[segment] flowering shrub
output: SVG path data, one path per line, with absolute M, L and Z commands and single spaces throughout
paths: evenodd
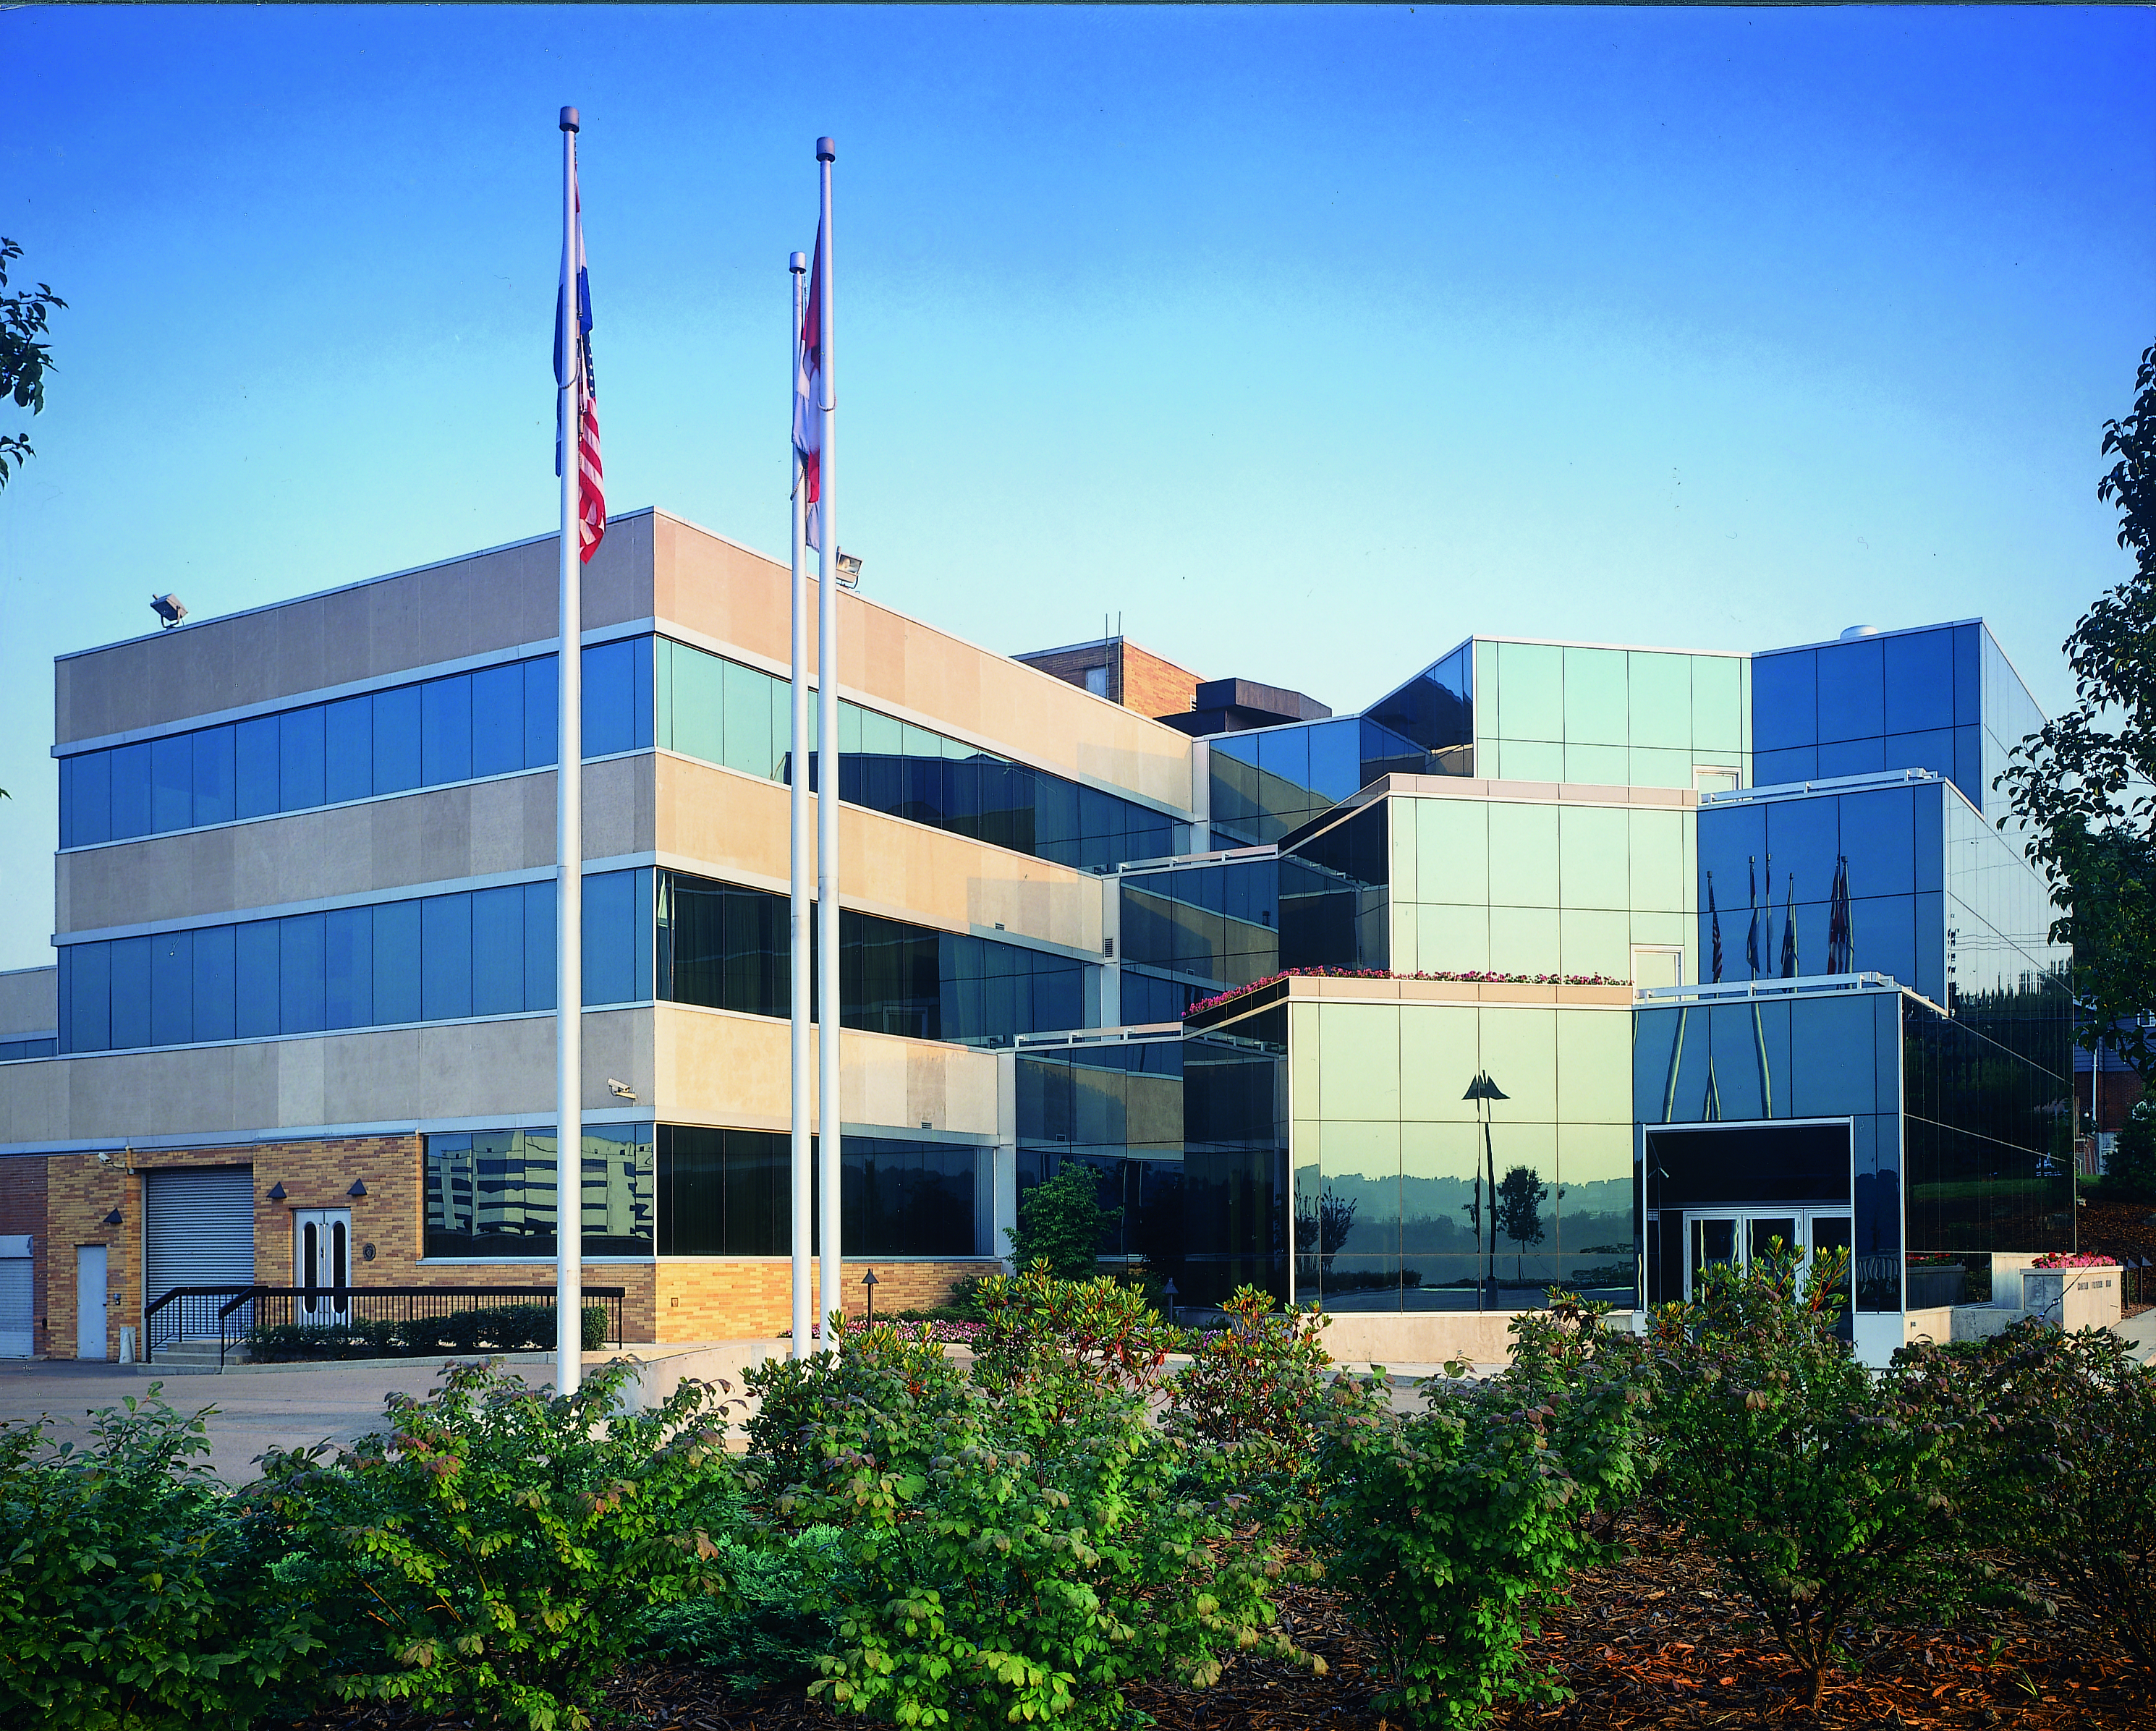
M 1187 1018 L 1289 977 L 1358 978 L 1549 986 L 1619 986 L 1630 983 L 1599 975 L 1512 974 L 1488 970 L 1435 970 L 1399 972 L 1385 970 L 1328 966 L 1297 966 L 1276 972 L 1195 1002 L 1183 1012 Z
M 2075 1253 L 2051 1252 L 2037 1257 L 2032 1266 L 2040 1270 L 2070 1268 L 2107 1268 L 2117 1266 L 2116 1259 L 2111 1256 L 2091 1252 Z

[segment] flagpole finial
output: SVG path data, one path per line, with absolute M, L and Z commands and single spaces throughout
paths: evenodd
M 829 136 L 819 136 L 817 141 L 816 152 L 819 161 L 835 161 L 835 146 L 833 139 Z
M 575 133 L 580 131 L 580 123 L 578 111 L 574 106 L 564 106 L 560 110 L 559 129 L 566 132 Z
M 804 253 L 795 251 L 789 254 L 789 270 L 795 274 L 804 274 L 807 269 L 807 260 Z

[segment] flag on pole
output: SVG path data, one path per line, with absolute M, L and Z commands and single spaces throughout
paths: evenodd
M 606 520 L 590 337 L 593 322 L 578 188 L 576 192 L 576 216 L 566 277 L 572 272 L 577 307 L 574 341 L 568 340 L 565 289 L 557 290 L 555 358 L 557 399 L 557 476 L 563 473 L 565 430 L 561 423 L 565 399 L 559 394 L 574 378 L 578 472 L 578 525 L 581 560 L 588 561 L 604 536 Z
M 1781 961 L 1782 978 L 1797 977 L 1799 964 L 1797 938 L 1794 914 L 1794 873 L 1789 873 L 1788 880 Z
M 1755 979 L 1758 976 L 1761 963 L 1761 949 L 1756 865 L 1757 856 L 1750 856 L 1748 860 L 1748 899 L 1750 909 L 1750 922 L 1748 934 L 1747 958 L 1751 976 Z
M 819 223 L 808 281 L 808 301 L 796 348 L 793 423 L 793 441 L 799 458 L 806 546 L 820 549 L 823 544 L 820 475 L 824 385 L 823 231 Z
M 1707 873 L 1710 908 L 1712 945 L 1712 981 L 1717 984 L 1722 981 L 1723 968 L 1723 950 L 1722 940 L 1712 883 L 1712 872 Z

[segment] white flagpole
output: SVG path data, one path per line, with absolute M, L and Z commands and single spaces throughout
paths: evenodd
M 559 117 L 564 146 L 562 308 L 563 376 L 560 402 L 561 454 L 560 624 L 558 655 L 557 847 L 557 1393 L 567 1395 L 579 1385 L 582 1355 L 581 1250 L 581 621 L 579 520 L 581 486 L 580 313 L 576 280 L 576 141 L 580 123 L 576 109 L 564 106 Z
M 820 1310 L 825 1317 L 843 1311 L 840 1227 L 842 1129 L 839 1089 L 841 921 L 839 870 L 838 553 L 835 510 L 835 408 L 831 172 L 836 150 L 830 137 L 817 139 L 822 241 L 819 284 L 822 401 L 813 407 L 820 416 L 819 488 L 818 819 L 819 945 L 819 1126 Z
M 808 621 L 803 465 L 790 429 L 802 360 L 799 351 L 808 264 L 804 254 L 796 251 L 789 256 L 792 315 L 788 347 L 788 440 L 792 481 L 790 504 L 791 600 L 790 901 L 791 1032 L 791 1219 L 793 1357 L 805 1360 L 812 1352 L 815 1308 L 812 1297 L 812 1141 L 809 1051 L 811 984 L 809 871 Z

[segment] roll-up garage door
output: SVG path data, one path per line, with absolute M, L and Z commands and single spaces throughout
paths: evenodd
M 176 1286 L 249 1285 L 256 1279 L 253 1224 L 254 1188 L 251 1166 L 153 1171 L 145 1174 L 145 1298 L 151 1304 Z

